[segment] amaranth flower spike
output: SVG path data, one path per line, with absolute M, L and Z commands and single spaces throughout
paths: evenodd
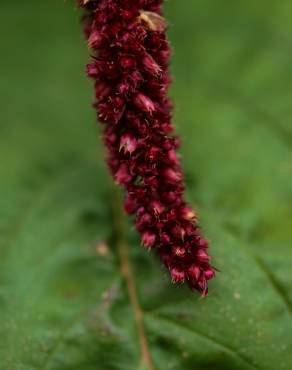
M 165 34 L 166 24 L 162 14 L 162 0 L 79 0 L 79 5 L 86 9 L 84 20 L 84 31 L 88 41 L 88 45 L 92 52 L 92 61 L 87 67 L 87 73 L 95 82 L 95 95 L 99 121 L 103 123 L 103 136 L 108 155 L 108 164 L 114 178 L 126 191 L 124 206 L 126 213 L 135 215 L 135 225 L 140 234 L 143 246 L 148 249 L 155 249 L 163 263 L 168 269 L 173 282 L 186 282 L 192 290 L 197 289 L 202 295 L 206 295 L 208 291 L 207 281 L 215 276 L 215 272 L 209 263 L 210 258 L 207 253 L 208 242 L 202 236 L 197 224 L 197 216 L 190 206 L 186 204 L 183 197 L 184 187 L 182 170 L 176 151 L 179 146 L 179 139 L 173 135 L 173 127 L 171 123 L 171 103 L 167 95 L 170 79 L 168 66 L 170 55 L 170 47 Z

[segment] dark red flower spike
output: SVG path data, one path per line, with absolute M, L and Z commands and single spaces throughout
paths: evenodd
M 172 281 L 179 283 L 187 282 L 192 290 L 197 289 L 202 295 L 206 295 L 208 291 L 207 281 L 215 276 L 215 271 L 209 263 L 210 258 L 207 253 L 208 242 L 202 236 L 197 224 L 197 216 L 190 206 L 186 204 L 183 197 L 184 187 L 183 173 L 176 152 L 179 146 L 179 139 L 174 136 L 171 121 L 172 104 L 166 94 L 171 80 L 168 67 L 170 55 L 170 47 L 165 33 L 166 23 L 162 15 L 162 0 L 79 0 L 79 5 L 86 10 L 84 18 L 84 31 L 93 57 L 87 68 L 88 75 L 95 80 L 95 95 L 99 121 L 103 124 L 103 136 L 108 155 L 107 161 L 115 181 L 123 187 L 126 193 L 124 207 L 127 213 L 134 215 L 136 227 L 141 236 L 142 245 L 148 249 L 155 249 L 161 260 L 169 271 Z

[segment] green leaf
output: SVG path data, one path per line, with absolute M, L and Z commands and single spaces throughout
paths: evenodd
M 200 210 L 202 227 L 211 241 L 211 253 L 220 272 L 211 284 L 209 297 L 201 299 L 183 287 L 173 286 L 154 255 L 148 254 L 140 247 L 137 235 L 122 213 L 118 194 L 111 182 L 104 164 L 102 146 L 96 138 L 95 116 L 90 107 L 92 86 L 82 73 L 88 56 L 79 25 L 80 12 L 74 11 L 72 2 L 3 2 L 0 6 L 2 43 L 1 73 L 0 178 L 0 258 L 0 370 L 205 370 L 292 369 L 292 330 L 291 311 L 292 306 L 291 241 L 292 198 L 291 177 L 292 172 L 291 87 L 291 57 L 290 48 L 292 3 L 269 1 L 264 3 L 239 0 L 235 2 L 203 0 L 167 3 L 167 16 L 171 23 L 170 35 L 175 51 L 172 68 L 175 80 L 172 92 L 177 107 L 175 121 L 183 139 L 182 160 L 186 172 L 188 199 Z

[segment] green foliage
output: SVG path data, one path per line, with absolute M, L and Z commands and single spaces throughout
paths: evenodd
M 44 2 L 30 0 L 0 3 L 1 58 L 0 193 L 1 200 L 0 219 L 0 370 L 151 370 L 141 361 L 139 340 L 128 290 L 122 274 L 118 250 L 126 243 L 133 272 L 139 304 L 143 312 L 143 326 L 155 370 L 250 370 L 291 370 L 292 324 L 291 318 L 292 296 L 291 251 L 292 187 L 291 70 L 292 2 L 280 2 L 188 0 L 166 3 L 171 26 L 170 35 L 175 50 L 173 66 L 175 81 L 172 93 L 177 106 L 175 120 L 183 140 L 182 159 L 186 174 L 189 200 L 198 207 L 203 227 L 211 241 L 211 253 L 220 272 L 211 284 L 209 298 L 201 299 L 184 288 L 172 286 L 154 255 L 145 253 L 129 223 L 121 229 L 124 218 L 114 197 L 103 159 L 102 145 L 96 138 L 95 117 L 90 105 L 92 87 L 83 74 L 87 53 L 79 25 L 79 15 L 70 2 L 52 0 Z

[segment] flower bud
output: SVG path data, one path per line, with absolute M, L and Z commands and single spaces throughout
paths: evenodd
M 161 149 L 155 146 L 151 146 L 148 151 L 147 153 L 147 157 L 152 163 L 152 161 L 156 161 L 161 154 Z
M 179 197 L 175 192 L 172 191 L 166 192 L 162 194 L 164 201 L 168 203 L 172 203 L 176 201 L 176 200 L 180 198 Z
M 137 212 L 137 216 L 141 217 L 145 212 L 145 207 L 141 206 L 143 207 L 140 207 L 138 208 L 136 214 Z
M 103 37 L 99 31 L 95 30 L 93 30 L 90 35 L 88 41 L 88 47 L 91 48 L 99 48 L 101 45 L 103 41 Z
M 212 279 L 215 275 L 215 273 L 213 269 L 210 268 L 204 272 L 205 279 L 208 280 Z
M 144 180 L 145 185 L 149 187 L 149 188 L 154 191 L 158 188 L 159 182 L 158 184 L 158 180 L 156 176 L 148 176 L 150 177 L 145 177 Z
M 125 102 L 121 97 L 115 96 L 114 97 L 110 97 L 105 101 L 98 104 L 99 114 L 98 116 L 100 120 L 106 123 L 108 123 L 117 124 L 120 120 L 121 119 L 125 109 Z
M 88 77 L 92 78 L 96 78 L 98 75 L 99 71 L 95 63 L 90 63 L 86 65 L 88 66 L 87 67 L 86 69 Z
M 142 243 L 145 247 L 150 249 L 151 248 L 153 247 L 156 241 L 156 236 L 153 232 L 149 231 L 144 231 L 142 235 Z
M 170 209 L 167 213 L 166 215 L 166 219 L 169 221 L 173 221 L 177 220 L 177 215 L 175 209 Z
M 121 13 L 121 14 L 123 18 L 124 19 L 128 20 L 132 20 L 133 18 L 137 17 L 138 13 L 137 12 L 133 10 L 134 11 L 128 10 L 123 10 Z
M 161 202 L 157 200 L 153 200 L 150 205 L 150 206 L 153 210 L 156 215 L 159 215 L 164 212 L 165 208 Z
M 199 266 L 195 265 L 191 265 L 188 269 L 188 275 L 190 279 L 198 280 L 201 274 L 201 270 Z
M 122 95 L 125 96 L 127 96 L 129 93 L 131 89 L 131 88 L 130 84 L 126 81 L 124 81 L 124 80 L 120 82 L 117 86 L 117 92 Z
M 173 282 L 184 282 L 185 278 L 186 277 L 185 272 L 182 268 L 178 267 L 174 266 L 176 267 L 171 267 L 170 270 L 171 277 Z
M 174 149 L 172 149 L 168 151 L 166 156 L 166 160 L 168 164 L 176 166 L 179 165 L 179 161 L 176 153 Z
M 196 241 L 198 246 L 202 248 L 207 248 L 209 243 L 208 242 L 206 239 L 200 236 L 199 236 Z
M 197 220 L 197 216 L 195 212 L 193 211 L 191 207 L 187 206 L 186 206 L 180 209 L 180 215 L 184 220 L 191 221 L 195 222 Z
M 119 184 L 124 185 L 128 183 L 132 180 L 132 176 L 130 175 L 127 167 L 125 164 L 121 164 L 118 170 L 115 175 L 115 179 Z
M 129 153 L 131 154 L 137 149 L 138 143 L 136 139 L 133 135 L 129 133 L 126 133 L 121 136 L 119 151 L 123 150 L 125 153 Z
M 161 243 L 166 245 L 170 243 L 170 237 L 166 232 L 162 232 L 160 237 Z
M 209 262 L 210 258 L 204 249 L 198 249 L 198 251 L 196 253 L 196 257 L 197 261 L 199 261 L 201 263 L 205 263 Z
M 148 97 L 141 93 L 137 93 L 139 94 L 136 94 L 133 100 L 134 104 L 140 109 L 151 114 L 155 110 L 155 106 L 152 100 Z
M 129 214 L 131 214 L 135 212 L 137 208 L 137 204 L 135 199 L 131 196 L 129 195 L 125 198 L 124 205 L 124 210 Z
M 161 50 L 159 53 L 159 59 L 161 60 L 162 64 L 167 64 L 171 54 L 171 51 L 166 49 L 165 50 Z
M 170 183 L 176 183 L 181 181 L 182 180 L 182 176 L 181 172 L 174 170 L 171 168 L 167 168 L 163 170 L 162 175 L 165 181 L 169 182 Z
M 109 84 L 102 80 L 97 80 L 95 84 L 95 95 L 98 100 L 102 99 L 110 94 L 111 90 L 111 88 Z
M 155 61 L 150 54 L 146 53 L 143 57 L 143 58 L 142 62 L 145 70 L 149 73 L 155 75 L 159 75 L 157 74 L 161 73 L 161 69 L 160 67 Z
M 142 224 L 150 224 L 152 220 L 152 218 L 150 214 L 146 213 L 145 213 L 140 217 L 139 222 Z
M 135 58 L 131 56 L 127 55 L 125 55 L 119 58 L 121 59 L 119 60 L 121 68 L 124 70 L 128 70 L 134 68 L 135 66 Z
M 184 228 L 179 225 L 175 225 L 172 229 L 172 234 L 178 239 L 182 239 L 180 240 L 184 241 L 185 233 L 185 232 Z

